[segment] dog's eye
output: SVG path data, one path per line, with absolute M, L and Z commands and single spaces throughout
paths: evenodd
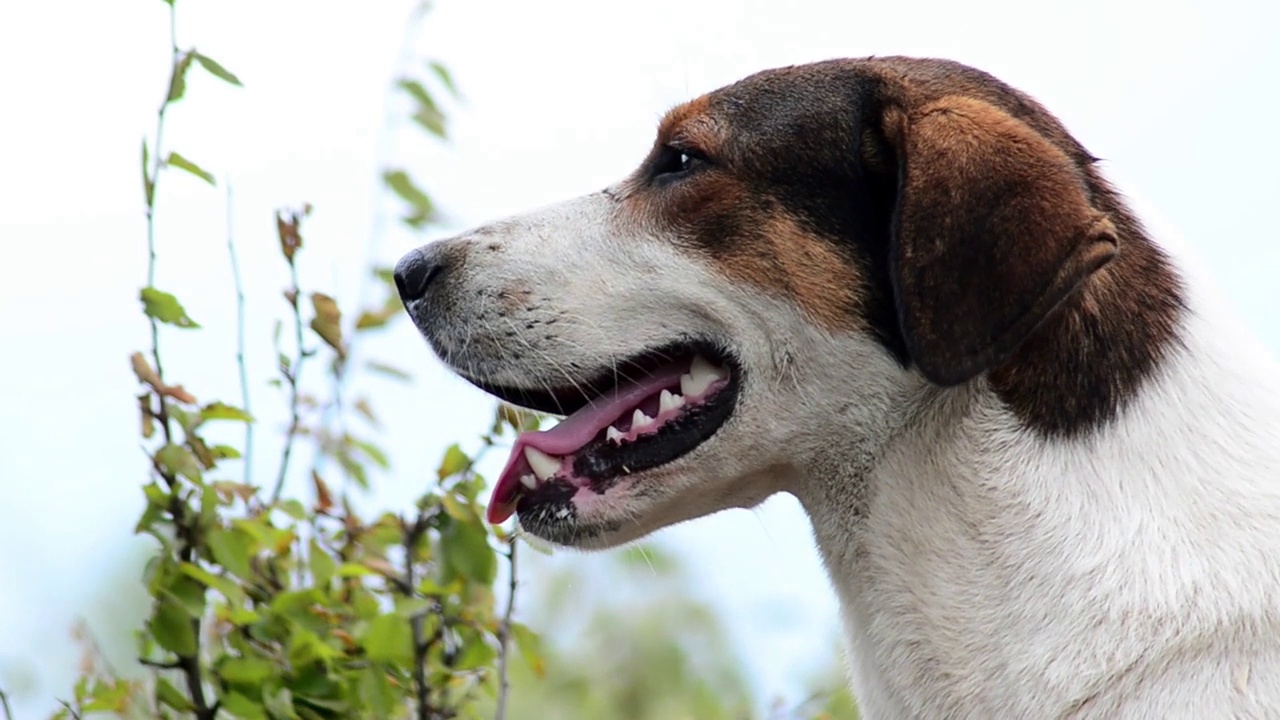
M 654 175 L 658 176 L 682 174 L 698 168 L 700 166 L 709 162 L 705 155 L 693 149 L 672 147 L 668 146 L 663 149 L 656 165 Z

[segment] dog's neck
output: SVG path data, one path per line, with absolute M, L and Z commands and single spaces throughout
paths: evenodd
M 985 378 L 956 389 L 915 392 L 904 424 L 876 456 L 851 459 L 837 448 L 796 491 L 811 518 L 819 547 L 842 604 L 856 689 L 872 717 L 1053 716 L 1080 707 L 1124 674 L 1156 672 L 1167 653 L 1231 624 L 1280 631 L 1280 559 L 1273 550 L 1280 546 L 1280 376 L 1267 353 L 1221 306 L 1199 291 L 1191 278 L 1176 329 L 1177 341 L 1110 420 L 1070 436 L 1031 427 Z M 993 688 L 1026 688 L 1016 696 L 992 696 Z M 1114 637 L 1124 627 L 1143 642 Z

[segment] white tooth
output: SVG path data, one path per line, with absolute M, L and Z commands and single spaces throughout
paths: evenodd
M 622 433 L 613 426 L 609 426 L 606 431 L 606 440 L 621 444 L 625 435 Z
M 680 378 L 680 389 L 683 396 L 693 396 L 698 394 L 695 390 L 694 378 L 688 374 L 683 374 Z
M 524 447 L 524 453 L 525 457 L 538 480 L 547 480 L 560 469 L 561 459 L 547 454 L 533 447 Z
M 631 429 L 634 431 L 646 428 L 653 422 L 653 419 L 649 417 L 641 410 L 638 407 L 633 414 L 632 425 Z
M 664 390 L 660 393 L 659 412 L 666 412 L 681 407 L 684 403 L 684 398 L 680 395 L 674 395 L 668 390 Z
M 691 366 L 690 373 L 681 377 L 681 392 L 687 396 L 698 396 L 704 393 L 710 385 L 716 381 L 727 377 L 727 371 L 712 364 L 701 356 L 695 356 Z
M 525 474 L 520 476 L 520 481 L 527 489 L 534 489 L 537 484 L 536 477 L 532 474 Z

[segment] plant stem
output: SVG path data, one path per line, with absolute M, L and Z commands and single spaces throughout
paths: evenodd
M 227 244 L 237 303 L 236 330 L 236 355 L 241 393 L 241 405 L 246 414 L 252 415 L 251 409 L 249 385 L 245 356 L 245 297 L 234 237 L 233 190 L 228 182 L 226 201 Z M 252 470 L 254 427 L 254 422 L 246 422 L 245 427 L 245 450 L 243 456 L 243 484 L 252 485 Z
M 174 83 L 181 70 L 181 52 L 177 44 L 176 31 L 176 10 L 174 4 L 169 4 L 169 28 L 171 55 L 171 73 L 164 100 L 158 110 L 153 156 L 153 164 L 146 185 L 145 209 L 148 256 L 147 287 L 154 287 L 157 267 L 157 257 L 154 220 L 156 191 L 163 166 L 163 141 L 167 108 L 170 104 L 169 96 Z M 157 377 L 163 382 L 164 372 L 159 347 L 159 321 L 148 315 L 151 339 L 151 355 Z M 157 392 L 158 411 L 155 415 L 160 422 L 167 443 L 172 443 L 172 430 L 170 426 L 167 400 L 162 392 Z
M 277 479 L 271 495 L 271 504 L 278 502 L 281 496 L 286 478 L 295 441 L 300 426 L 299 377 L 302 365 L 307 357 L 303 342 L 303 322 L 299 302 L 300 290 L 296 262 L 294 257 L 288 257 L 292 287 L 289 296 L 293 315 L 296 355 L 288 371 L 284 374 L 290 389 L 290 423 L 286 437 Z
M 499 678 L 499 687 L 494 720 L 505 720 L 509 687 L 508 668 L 512 621 L 514 610 L 517 585 L 517 538 L 511 537 L 509 541 L 509 549 L 507 554 L 510 570 L 508 587 L 509 595 L 502 622 L 498 630 L 499 652 L 498 670 Z
M 154 150 L 154 161 L 146 186 L 146 230 L 148 254 L 147 287 L 154 287 L 157 264 L 155 233 L 156 190 L 161 172 L 165 165 L 163 153 L 163 141 L 167 109 L 172 101 L 173 88 L 183 70 L 183 55 L 177 43 L 175 3 L 169 3 L 169 27 L 171 58 L 171 71 L 165 97 L 158 111 Z M 187 505 L 178 492 L 179 482 L 177 477 L 161 468 L 153 459 L 155 470 L 164 479 L 172 494 L 170 512 L 180 540 L 179 555 L 182 560 L 190 561 L 195 555 L 195 522 L 187 511 Z M 179 657 L 177 663 L 185 676 L 189 694 L 197 720 L 214 720 L 218 706 L 216 702 L 212 707 L 206 701 L 200 664 L 200 651 L 197 643 L 196 651 L 187 657 Z M 163 371 L 159 343 L 159 322 L 153 317 L 148 316 L 151 333 L 151 352 L 157 377 L 163 382 Z M 156 395 L 159 406 L 157 417 L 161 424 L 166 442 L 172 444 L 173 438 L 167 402 L 163 392 L 157 390 Z M 200 635 L 200 618 L 191 620 L 198 643 Z
M 0 708 L 3 708 L 5 720 L 13 720 L 12 710 L 11 709 L 7 694 L 2 690 L 0 690 Z
M 432 720 L 442 715 L 430 703 L 430 690 L 426 678 L 426 665 L 428 653 L 435 638 L 428 640 L 424 635 L 424 613 L 417 613 L 410 620 L 414 655 L 413 676 L 416 705 L 416 716 L 418 720 Z M 433 508 L 420 510 L 416 519 L 405 533 L 404 547 L 405 553 L 405 574 L 399 585 L 405 596 L 412 597 L 417 594 L 415 572 L 416 550 L 423 536 L 439 513 Z M 443 628 L 443 618 L 439 627 Z

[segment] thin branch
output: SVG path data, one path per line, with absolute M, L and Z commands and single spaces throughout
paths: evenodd
M 139 658 L 138 660 L 139 664 L 161 670 L 172 670 L 181 668 L 181 664 L 177 662 L 173 662 L 157 661 L 144 658 Z
M 0 708 L 3 708 L 5 720 L 13 720 L 13 716 L 8 697 L 4 690 L 0 689 Z
M 271 504 L 274 505 L 281 497 L 298 431 L 300 427 L 299 379 L 301 368 L 308 354 L 305 349 L 303 332 L 304 326 L 299 303 L 300 292 L 296 260 L 292 255 L 288 259 L 292 287 L 287 295 L 292 309 L 296 350 L 295 357 L 287 371 L 283 373 L 290 390 L 290 424 L 287 432 L 277 479 L 271 495 Z
M 418 720 L 431 720 L 439 715 L 430 702 L 430 690 L 426 678 L 426 663 L 431 644 L 424 636 L 424 613 L 416 613 L 410 620 L 414 655 L 413 678 Z M 404 578 L 395 584 L 408 596 L 412 596 L 416 590 L 416 581 L 414 567 L 416 560 L 416 549 L 424 534 L 438 515 L 438 509 L 434 508 L 420 510 L 414 524 L 406 530 L 404 543 L 405 555 L 405 571 Z
M 172 101 L 173 89 L 183 71 L 183 54 L 177 43 L 175 3 L 169 3 L 169 28 L 171 56 L 171 71 L 165 97 L 158 111 L 153 165 L 146 183 L 146 230 L 148 254 L 147 287 L 153 287 L 155 282 L 157 259 L 155 231 L 156 188 L 164 165 L 163 141 L 167 109 Z M 214 720 L 218 705 L 211 706 L 206 702 L 197 645 L 196 651 L 189 657 L 179 657 L 178 662 L 186 677 L 188 690 L 197 720 Z M 173 492 L 169 508 L 180 540 L 179 557 L 189 562 L 195 551 L 193 535 L 198 531 L 192 527 L 185 500 L 179 497 L 179 493 Z M 154 317 L 148 316 L 152 343 L 151 353 L 157 377 L 163 382 L 163 369 L 159 346 L 159 323 Z M 156 391 L 159 407 L 156 417 L 160 421 L 167 443 L 173 442 L 167 403 L 163 393 Z M 155 468 L 173 491 L 177 489 L 177 478 L 166 472 L 153 460 Z M 191 622 L 198 642 L 200 635 L 200 619 L 194 617 Z M 73 716 L 78 717 L 74 710 L 64 703 Z
M 156 191 L 163 166 L 163 141 L 167 108 L 170 104 L 170 95 L 178 75 L 182 72 L 181 51 L 177 45 L 176 26 L 176 10 L 174 4 L 170 3 L 169 22 L 171 57 L 171 71 L 165 97 L 158 110 L 153 157 L 153 165 L 146 183 L 145 212 L 148 255 L 147 286 L 154 287 L 157 267 L 157 257 L 154 220 Z M 159 347 L 159 321 L 154 317 L 148 316 L 151 339 L 151 355 L 157 377 L 163 382 L 164 374 Z M 159 407 L 156 417 L 160 422 L 167 444 L 173 442 L 166 397 L 162 393 L 156 392 Z
M 508 589 L 509 595 L 502 622 L 497 633 L 499 645 L 498 673 L 499 677 L 499 688 L 495 713 L 495 720 L 505 720 L 509 688 L 508 666 L 510 652 L 512 620 L 514 611 L 517 586 L 517 538 L 513 537 L 509 539 L 509 549 L 507 555 L 510 569 Z
M 245 297 L 234 237 L 233 191 L 229 182 L 226 193 L 226 205 L 227 245 L 235 291 L 237 307 L 236 328 L 236 358 L 238 369 L 241 394 L 241 406 L 246 413 L 252 416 L 248 376 L 245 358 Z M 253 422 L 246 422 L 245 427 L 245 450 L 243 456 L 243 483 L 251 486 L 253 451 L 254 427 Z
M 59 700 L 59 704 L 62 705 L 75 720 L 81 720 L 81 716 L 67 701 Z

